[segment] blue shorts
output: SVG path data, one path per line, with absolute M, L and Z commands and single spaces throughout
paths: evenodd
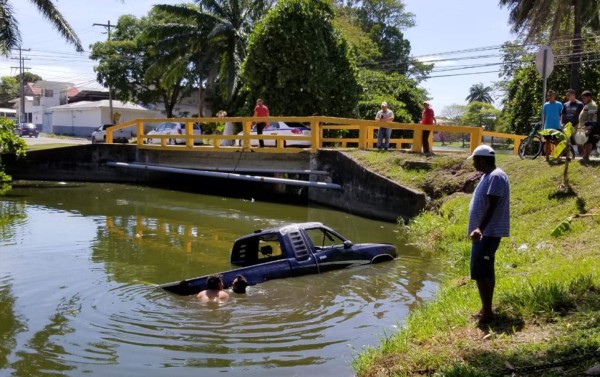
M 495 269 L 494 271 L 495 254 L 498 248 L 501 238 L 499 237 L 482 237 L 481 240 L 472 242 L 471 256 L 470 261 L 470 267 L 471 279 L 476 280 L 486 280 L 495 281 Z

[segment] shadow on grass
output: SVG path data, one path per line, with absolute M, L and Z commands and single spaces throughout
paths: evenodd
M 508 314 L 504 313 L 496 313 L 492 320 L 484 323 L 480 322 L 476 325 L 480 330 L 486 334 L 494 333 L 495 334 L 502 334 L 511 335 L 516 333 L 520 331 L 524 328 L 525 323 L 523 319 L 519 316 L 512 316 Z
M 561 187 L 554 192 L 548 195 L 548 199 L 550 199 L 563 200 L 579 196 L 578 195 L 577 192 L 570 185 L 568 186 Z
M 483 350 L 477 350 L 463 355 L 465 364 L 461 365 L 455 365 L 443 371 L 445 376 L 566 376 L 584 375 L 585 371 L 595 365 L 600 358 L 600 352 L 592 347 L 579 347 L 575 345 L 556 345 L 543 352 L 534 349 L 517 353 L 508 357 L 493 351 Z

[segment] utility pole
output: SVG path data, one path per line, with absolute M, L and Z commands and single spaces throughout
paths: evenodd
M 109 98 L 110 120 L 111 124 L 115 123 L 114 120 L 113 108 L 112 95 L 112 87 L 110 81 L 110 77 L 108 77 Z M 110 19 L 106 24 L 102 24 L 94 23 L 93 26 L 101 26 L 106 28 L 107 32 L 107 40 L 110 41 L 111 37 L 111 28 L 115 26 L 110 24 Z
M 24 66 L 24 60 L 32 60 L 29 58 L 22 57 L 22 51 L 30 51 L 30 49 L 23 49 L 20 47 L 15 50 L 19 51 L 19 58 L 10 58 L 14 60 L 19 60 L 19 65 L 18 70 L 19 68 L 20 82 L 20 108 L 19 123 L 23 123 L 27 122 L 25 110 L 25 93 L 24 70 L 29 68 Z M 16 67 L 10 67 L 13 68 L 18 68 Z

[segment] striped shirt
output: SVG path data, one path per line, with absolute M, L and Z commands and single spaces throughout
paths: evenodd
M 488 174 L 483 175 L 473 194 L 469 208 L 469 213 L 468 236 L 474 230 L 480 226 L 486 211 L 489 196 L 499 197 L 497 205 L 487 225 L 482 232 L 483 236 L 492 237 L 508 237 L 510 232 L 510 187 L 507 175 L 499 167 Z

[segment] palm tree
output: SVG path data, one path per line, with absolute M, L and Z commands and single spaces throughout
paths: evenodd
M 477 102 L 482 102 L 490 104 L 493 103 L 493 99 L 491 96 L 491 92 L 494 90 L 490 86 L 486 86 L 482 83 L 478 83 L 471 86 L 469 90 L 469 95 L 465 99 L 468 103 Z
M 175 59 L 180 59 L 184 57 L 195 66 L 199 75 L 209 76 L 219 84 L 220 93 L 229 105 L 241 88 L 240 81 L 241 65 L 246 55 L 246 45 L 248 41 L 248 37 L 256 21 L 261 18 L 273 2 L 272 0 L 196 0 L 197 7 L 186 5 L 156 5 L 155 9 L 173 17 L 174 22 L 168 24 L 156 25 L 153 34 L 157 36 L 162 36 L 165 43 L 179 43 L 184 47 Z M 208 79 L 207 86 L 212 83 Z M 180 43 L 183 39 L 187 43 Z M 201 77 L 199 83 L 204 81 Z
M 532 41 L 538 38 L 544 37 L 546 32 L 550 29 L 549 40 L 550 44 L 565 36 L 571 40 L 566 43 L 571 45 L 571 72 L 570 87 L 579 92 L 579 69 L 581 64 L 582 46 L 582 31 L 584 27 L 589 26 L 597 28 L 600 24 L 599 14 L 600 10 L 600 0 L 499 0 L 499 6 L 505 6 L 510 10 L 509 21 L 512 25 L 513 31 L 525 37 L 526 41 Z
M 18 47 L 21 43 L 21 39 L 17 21 L 13 15 L 13 9 L 9 0 L 4 0 L 0 2 L 0 54 L 8 55 L 11 49 Z M 83 48 L 80 40 L 71 27 L 61 14 L 56 8 L 51 0 L 30 0 L 38 9 L 40 13 L 52 23 L 54 27 L 68 42 L 73 44 L 78 52 L 82 52 Z

